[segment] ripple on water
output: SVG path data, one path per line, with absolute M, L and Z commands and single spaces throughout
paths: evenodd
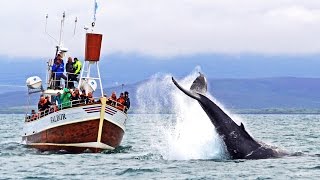
M 134 159 L 141 160 L 163 160 L 163 156 L 161 154 L 157 154 L 149 153 L 145 155 L 137 156 L 133 157 Z
M 316 170 L 320 169 L 320 165 L 313 167 L 310 169 L 315 169 Z
M 157 172 L 161 172 L 161 170 L 157 168 L 150 168 L 152 169 L 146 168 L 128 168 L 123 171 L 115 174 L 121 176 L 121 175 L 130 174 L 138 175 L 139 174 L 150 173 Z
M 106 154 L 110 154 L 121 153 L 128 153 L 132 150 L 132 146 L 128 145 L 129 146 L 120 146 L 113 150 L 105 150 L 100 153 Z

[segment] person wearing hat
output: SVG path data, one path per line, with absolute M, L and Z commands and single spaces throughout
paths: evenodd
M 130 101 L 129 94 L 126 90 L 124 93 L 124 98 L 125 102 L 124 103 L 124 107 L 125 105 L 127 109 L 125 109 L 125 113 L 130 107 Z
M 81 71 L 82 65 L 82 64 L 75 56 L 73 66 L 74 72 L 75 76 L 74 74 L 74 79 L 76 80 Z

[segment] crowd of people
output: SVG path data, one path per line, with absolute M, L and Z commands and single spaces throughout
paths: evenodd
M 80 73 L 82 67 L 82 63 L 76 57 L 72 59 L 72 57 L 68 57 L 68 61 L 66 65 L 66 69 L 65 68 L 64 62 L 61 54 L 59 54 L 55 57 L 54 62 L 54 63 L 51 70 L 52 70 L 52 76 L 53 82 L 51 86 L 51 88 L 56 89 L 61 89 L 60 85 L 61 81 L 61 78 L 65 80 L 65 87 L 70 88 L 74 88 L 74 81 L 78 81 L 78 77 Z M 64 71 L 66 70 L 67 75 L 68 76 L 64 75 Z
M 74 88 L 72 91 L 72 89 L 64 88 L 62 93 L 58 92 L 56 95 L 51 97 L 47 96 L 41 95 L 38 104 L 38 113 L 34 110 L 31 111 L 30 120 L 34 120 L 38 118 L 57 111 L 61 109 L 78 106 L 85 104 L 89 104 L 100 103 L 100 99 L 96 101 L 94 97 L 92 92 L 89 92 L 86 94 L 85 90 L 82 90 L 81 95 L 78 88 Z M 130 107 L 130 101 L 129 94 L 126 90 L 123 94 L 121 91 L 119 98 L 117 98 L 116 93 L 117 92 L 112 92 L 112 94 L 109 98 L 105 95 L 104 95 L 107 99 L 106 103 L 117 108 L 118 109 L 125 112 L 125 114 Z
M 80 90 L 74 86 L 74 82 L 78 80 L 80 72 L 82 67 L 82 63 L 76 58 L 69 57 L 65 67 L 61 54 L 57 54 L 54 61 L 52 68 L 52 82 L 50 88 L 55 89 L 61 90 L 61 78 L 65 80 L 65 85 L 61 93 L 59 92 L 55 95 L 50 97 L 48 96 L 41 95 L 38 104 L 38 113 L 34 110 L 31 111 L 30 120 L 34 120 L 38 118 L 57 111 L 63 109 L 71 107 L 79 106 L 85 104 L 100 103 L 100 99 L 96 101 L 94 97 L 92 92 L 86 93 L 85 89 L 80 92 Z M 125 112 L 130 108 L 130 101 L 129 94 L 126 90 L 124 93 L 121 92 L 119 97 L 117 98 L 116 92 L 112 92 L 111 96 L 109 98 L 105 95 L 103 96 L 107 97 L 107 101 L 106 103 L 117 108 L 118 109 Z M 67 76 L 63 73 L 66 71 Z
M 129 94 L 126 90 L 123 94 L 121 91 L 119 98 L 117 98 L 116 93 L 117 92 L 112 92 L 112 94 L 108 99 L 107 103 L 109 103 L 113 106 L 115 106 L 119 109 L 124 111 L 127 112 L 127 111 L 130 107 L 130 101 Z

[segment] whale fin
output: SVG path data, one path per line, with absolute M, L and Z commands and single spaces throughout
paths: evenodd
M 244 126 L 242 122 L 241 123 L 239 127 L 240 127 L 240 128 L 245 134 L 248 138 L 253 140 L 253 139 L 250 134 L 246 131 Z
M 200 96 L 199 95 L 195 93 L 185 89 L 181 86 L 180 86 L 176 80 L 172 77 L 172 80 L 175 85 L 183 92 L 190 97 L 194 99 L 199 100 L 200 98 Z
M 242 122 L 241 121 L 240 127 L 244 132 L 245 130 L 245 128 Z

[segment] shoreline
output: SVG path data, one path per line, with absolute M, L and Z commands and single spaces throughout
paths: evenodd
M 228 111 L 232 114 L 320 114 L 320 109 L 316 109 L 312 108 L 308 109 L 309 108 L 263 108 L 259 109 L 228 109 Z M 24 107 L 12 107 L 4 108 L 0 109 L 0 114 L 26 114 L 26 107 L 22 106 Z M 132 110 L 133 111 L 128 112 L 128 114 L 175 114 L 175 113 L 168 110 L 164 110 L 160 112 L 148 112 L 148 113 L 136 111 Z M 36 109 L 36 108 L 37 107 L 33 108 Z

